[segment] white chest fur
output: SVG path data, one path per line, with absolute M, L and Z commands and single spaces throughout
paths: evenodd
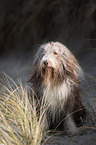
M 43 89 L 43 96 L 45 97 L 45 101 L 50 105 L 51 109 L 51 110 L 55 111 L 60 108 L 62 111 L 62 108 L 64 105 L 67 99 L 70 94 L 73 87 L 72 86 L 72 82 L 69 82 L 69 80 L 65 81 L 64 80 L 62 84 L 54 85 L 50 83 L 48 86 Z

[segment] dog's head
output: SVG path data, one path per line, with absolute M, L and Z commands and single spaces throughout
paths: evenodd
M 35 58 L 33 68 L 34 71 L 37 76 L 41 76 L 42 78 L 51 80 L 51 81 L 53 80 L 58 81 L 62 81 L 67 78 L 74 80 L 78 79 L 81 76 L 82 72 L 81 68 L 78 63 L 78 62 L 73 55 L 69 50 L 67 47 L 62 44 L 58 42 L 50 42 L 52 43 L 48 43 L 41 46 L 38 51 L 36 55 L 35 54 Z

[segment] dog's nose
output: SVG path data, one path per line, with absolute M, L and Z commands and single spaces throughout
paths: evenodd
M 48 66 L 48 61 L 46 60 L 43 62 L 45 66 Z

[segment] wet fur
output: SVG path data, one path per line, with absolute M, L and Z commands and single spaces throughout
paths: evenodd
M 80 96 L 80 81 L 83 75 L 82 70 L 76 59 L 73 55 L 69 50 L 69 49 L 62 44 L 58 42 L 53 42 L 42 45 L 41 47 L 40 47 L 36 55 L 34 60 L 33 67 L 32 75 L 30 81 L 35 92 L 39 100 L 40 99 L 45 96 L 45 104 L 46 102 L 50 105 L 49 106 L 46 112 L 49 128 L 50 129 L 56 129 L 54 128 L 60 129 L 64 129 L 64 128 L 73 133 L 77 133 L 78 131 L 78 126 L 80 126 L 85 116 L 86 112 L 86 111 L 82 104 Z

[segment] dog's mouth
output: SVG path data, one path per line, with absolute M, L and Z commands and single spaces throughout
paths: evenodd
M 59 83 L 63 81 L 64 80 L 66 75 L 64 75 L 64 71 L 61 72 L 52 67 L 50 67 L 46 66 L 48 67 L 43 67 L 41 70 L 41 76 L 44 80 L 44 81 L 48 83 L 48 82 L 53 81 L 55 81 L 55 83 Z
M 54 68 L 50 67 L 43 67 L 41 70 L 41 76 L 44 77 L 49 78 L 47 77 L 51 78 L 54 78 Z

